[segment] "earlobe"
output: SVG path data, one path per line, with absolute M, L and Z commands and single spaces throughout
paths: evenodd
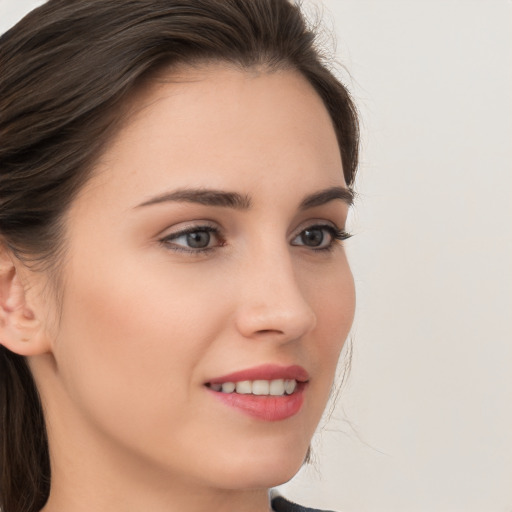
M 0 344 L 15 353 L 25 356 L 34 355 L 46 352 L 48 348 L 41 331 L 41 324 L 36 313 L 27 301 L 27 296 L 24 284 L 19 271 L 21 263 L 15 260 L 5 247 L 0 245 Z

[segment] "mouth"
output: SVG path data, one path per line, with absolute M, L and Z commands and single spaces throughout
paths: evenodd
M 224 404 L 254 418 L 266 421 L 277 421 L 286 419 L 295 415 L 301 410 L 304 400 L 304 392 L 309 380 L 309 375 L 301 366 L 291 366 L 285 367 L 274 365 L 264 365 L 257 367 L 237 372 L 210 380 L 204 385 L 212 394 Z

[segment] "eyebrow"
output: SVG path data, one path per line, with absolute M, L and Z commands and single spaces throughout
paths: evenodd
M 324 190 L 312 194 L 305 197 L 299 206 L 300 210 L 304 210 L 323 205 L 334 200 L 340 200 L 346 203 L 349 207 L 353 205 L 354 201 L 354 192 L 348 188 L 340 187 L 331 187 Z
M 172 192 L 159 195 L 144 202 L 137 206 L 137 208 L 166 202 L 184 202 L 243 210 L 247 210 L 251 208 L 251 200 L 249 196 L 240 194 L 236 192 L 229 192 L 212 189 L 197 189 L 186 188 L 176 190 Z M 351 206 L 354 201 L 354 192 L 347 188 L 341 187 L 331 187 L 307 196 L 303 199 L 299 206 L 299 210 L 305 210 L 311 208 L 320 206 L 334 200 L 340 200 Z
M 139 207 L 146 206 L 171 201 L 195 203 L 204 205 L 213 206 L 224 207 L 242 210 L 248 210 L 251 206 L 251 201 L 249 197 L 235 192 L 228 192 L 210 189 L 188 189 L 179 189 L 170 193 L 165 193 L 140 204 Z

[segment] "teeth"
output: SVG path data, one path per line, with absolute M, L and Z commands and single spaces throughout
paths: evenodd
M 236 392 L 240 394 L 251 394 L 252 392 L 252 385 L 251 381 L 242 381 L 236 383 Z
M 292 394 L 295 390 L 297 383 L 295 380 L 286 380 L 284 384 L 285 389 L 285 393 L 289 395 L 290 394 Z
M 222 392 L 225 393 L 232 393 L 235 389 L 235 383 L 231 382 L 227 382 L 222 384 Z
M 269 393 L 270 384 L 269 381 L 263 380 L 257 380 L 253 382 L 252 387 L 252 393 L 255 395 L 268 395 Z
M 226 393 L 251 394 L 261 396 L 280 396 L 292 394 L 296 389 L 297 385 L 297 381 L 293 379 L 277 379 L 272 381 L 266 380 L 245 381 L 235 382 L 230 382 L 211 384 L 209 387 L 214 391 Z
M 269 391 L 270 395 L 275 396 L 283 395 L 285 391 L 284 380 L 285 379 L 281 379 L 277 380 L 274 380 L 270 382 Z

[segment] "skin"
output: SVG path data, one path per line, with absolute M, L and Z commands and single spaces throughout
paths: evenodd
M 304 244 L 300 234 L 311 225 L 345 226 L 348 205 L 339 198 L 306 210 L 299 208 L 304 197 L 331 187 L 345 187 L 339 151 L 332 123 L 322 101 L 305 79 L 294 71 L 242 71 L 218 64 L 183 70 L 169 82 L 156 82 L 135 100 L 132 115 L 96 166 L 94 175 L 75 200 L 66 218 L 66 260 L 62 267 L 63 289 L 61 304 L 32 300 L 34 315 L 41 319 L 40 352 L 28 357 L 46 410 L 52 465 L 52 491 L 44 512 L 127 511 L 227 511 L 262 512 L 268 510 L 267 489 L 290 479 L 300 467 L 329 395 L 338 357 L 353 320 L 355 298 L 353 281 L 342 242 L 333 241 L 331 250 L 320 251 Z M 209 379 L 266 363 L 302 365 L 310 375 L 302 409 L 294 417 L 269 423 L 250 417 L 214 399 L 204 386 Z M 244 209 L 171 200 L 140 206 L 158 196 L 184 187 L 236 192 L 252 203 Z M 205 224 L 220 231 L 207 252 L 191 252 L 185 236 L 162 242 L 164 238 L 183 229 Z M 37 290 L 36 276 L 25 275 L 26 289 Z M 320 230 L 328 246 L 332 244 L 329 230 Z

